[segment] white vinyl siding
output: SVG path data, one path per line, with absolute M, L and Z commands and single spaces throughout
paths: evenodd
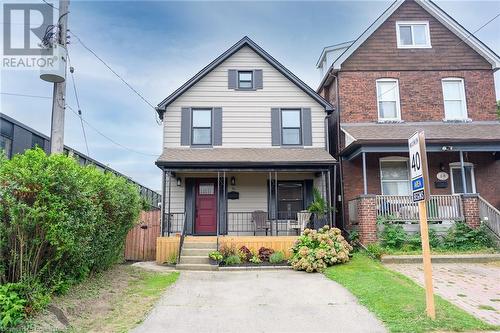
M 467 108 L 465 94 L 464 80 L 460 78 L 447 78 L 442 80 L 443 97 L 445 114 L 445 120 L 463 120 L 467 119 Z
M 397 44 L 398 48 L 431 48 L 430 34 L 429 25 L 428 21 L 396 21 Z
M 378 110 L 378 117 L 379 121 L 397 121 L 401 120 L 400 108 L 399 87 L 398 80 L 394 79 L 377 79 L 376 82 L 377 102 Z
M 168 106 L 164 116 L 164 148 L 180 147 L 181 107 L 200 108 L 211 106 L 222 107 L 222 120 L 223 132 L 222 147 L 259 148 L 273 148 L 271 141 L 271 108 L 311 108 L 312 136 L 312 147 L 319 148 L 325 148 L 325 133 L 324 119 L 326 115 L 323 107 L 248 47 L 244 47 L 226 60 Z M 228 69 L 249 70 L 262 69 L 263 75 L 264 88 L 257 90 L 228 90 Z

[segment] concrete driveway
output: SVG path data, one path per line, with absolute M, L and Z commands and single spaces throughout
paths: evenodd
M 357 302 L 356 298 L 340 285 L 328 279 L 321 274 L 310 274 L 288 270 L 275 271 L 209 272 L 182 272 L 176 284 L 165 292 L 160 301 L 141 325 L 132 331 L 134 332 L 243 332 L 387 332 L 382 323 L 371 313 Z

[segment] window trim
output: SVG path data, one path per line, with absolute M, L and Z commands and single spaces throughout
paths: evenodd
M 396 21 L 396 22 L 397 49 L 415 49 L 432 48 L 430 34 L 429 21 Z M 416 25 L 425 25 L 426 40 L 428 42 L 424 45 L 415 45 L 414 39 L 413 26 Z M 406 25 L 411 26 L 412 45 L 405 45 L 401 44 L 400 33 L 400 26 L 404 26 Z
M 378 119 L 379 122 L 401 121 L 400 97 L 399 90 L 399 81 L 398 79 L 388 78 L 381 78 L 376 80 L 376 91 Z M 379 91 L 379 87 L 378 83 L 381 82 L 395 82 L 396 84 L 395 93 L 396 91 L 396 118 L 381 118 L 380 108 Z
M 190 146 L 195 147 L 212 147 L 213 143 L 213 120 L 214 115 L 213 108 L 206 108 L 201 107 L 197 108 L 191 108 L 191 125 L 190 136 L 191 134 L 190 142 Z M 210 111 L 211 114 L 210 119 L 210 127 L 194 127 L 194 112 L 197 111 Z M 194 143 L 193 141 L 195 128 L 198 129 L 209 129 L 210 131 L 210 143 Z
M 240 90 L 254 90 L 255 88 L 255 75 L 253 70 L 237 70 L 237 89 Z M 240 73 L 247 73 L 251 74 L 251 79 L 250 81 L 246 80 L 243 80 L 243 82 L 250 82 L 252 86 L 248 87 L 241 87 L 240 84 L 242 80 L 240 80 Z
M 400 156 L 388 156 L 390 157 L 385 157 L 379 158 L 379 170 L 380 186 L 381 194 L 384 195 L 383 183 L 384 182 L 402 182 L 402 180 L 383 180 L 382 175 L 382 163 L 385 162 L 405 162 L 407 166 L 407 182 L 408 192 L 410 196 L 411 194 L 411 189 L 410 185 L 411 181 L 410 177 L 410 173 L 409 158 Z
M 280 127 L 281 145 L 284 146 L 303 146 L 303 124 L 302 109 L 300 108 L 280 108 Z M 299 113 L 299 127 L 284 127 L 283 124 L 283 111 L 298 111 Z M 284 143 L 283 129 L 299 129 L 299 143 L 297 144 L 290 144 Z
M 462 120 L 469 120 L 468 115 L 467 102 L 465 88 L 465 82 L 463 78 L 457 77 L 447 77 L 441 79 L 442 89 L 443 104 L 444 114 L 444 119 L 445 121 Z M 446 107 L 445 90 L 444 88 L 445 82 L 457 82 L 457 81 L 461 83 L 461 87 L 460 92 L 463 98 L 461 101 L 462 103 L 462 117 L 454 118 L 450 118 L 447 116 Z
M 451 188 L 452 194 L 465 194 L 463 193 L 456 193 L 455 191 L 453 177 L 453 169 L 458 169 L 461 174 L 461 162 L 451 162 L 453 163 L 449 163 L 450 175 Z M 467 194 L 473 194 L 477 193 L 476 185 L 475 180 L 474 164 L 469 162 L 464 162 L 464 167 L 470 167 L 471 169 L 471 176 L 472 192 L 466 193 Z

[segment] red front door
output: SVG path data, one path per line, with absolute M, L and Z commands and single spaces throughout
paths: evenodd
M 195 234 L 216 234 L 217 199 L 216 180 L 210 179 L 201 179 L 196 181 L 195 224 Z

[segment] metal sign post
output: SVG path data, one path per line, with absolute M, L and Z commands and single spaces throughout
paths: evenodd
M 431 319 L 435 319 L 435 309 L 432 279 L 432 270 L 428 230 L 427 215 L 427 208 L 426 204 L 429 198 L 429 185 L 426 150 L 424 132 L 417 132 L 408 139 L 410 158 L 411 184 L 413 202 L 418 202 L 420 227 L 422 245 L 424 272 L 424 278 L 426 297 L 426 310 L 427 314 Z

